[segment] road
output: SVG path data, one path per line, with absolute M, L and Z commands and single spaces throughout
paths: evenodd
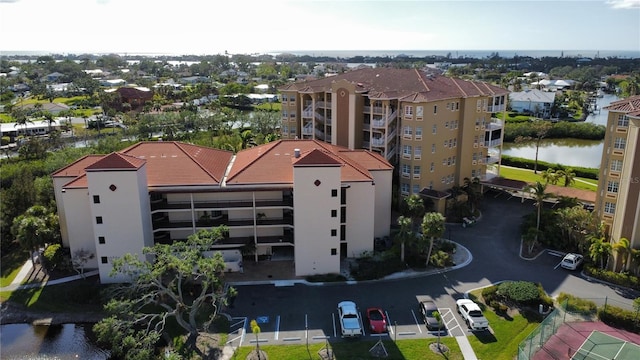
M 229 312 L 242 327 L 241 322 L 258 318 L 261 328 L 260 342 L 271 344 L 294 343 L 339 338 L 339 332 L 336 305 L 341 300 L 354 300 L 363 314 L 368 306 L 381 306 L 387 313 L 392 326 L 388 335 L 397 339 L 435 336 L 435 332 L 428 332 L 419 314 L 417 305 L 419 300 L 430 298 L 435 301 L 447 324 L 448 335 L 470 334 L 455 310 L 455 300 L 463 297 L 465 292 L 505 280 L 522 280 L 540 283 L 549 295 L 555 296 L 562 292 L 569 293 L 582 298 L 592 298 L 601 305 L 606 297 L 609 304 L 629 308 L 633 298 L 640 295 L 583 278 L 580 273 L 565 270 L 557 266 L 562 258 L 546 251 L 533 260 L 525 260 L 520 257 L 520 224 L 523 216 L 534 211 L 532 200 L 526 200 L 523 204 L 519 198 L 487 193 L 483 201 L 483 213 L 481 219 L 471 227 L 465 228 L 458 226 L 449 227 L 445 235 L 470 250 L 474 259 L 465 267 L 451 271 L 418 278 L 409 278 L 351 284 L 332 284 L 324 286 L 309 286 L 300 284 L 287 287 L 277 287 L 272 285 L 244 286 L 237 287 L 239 294 Z M 367 328 L 366 337 L 371 336 Z

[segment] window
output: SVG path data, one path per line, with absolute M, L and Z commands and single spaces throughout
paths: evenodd
M 102 216 L 96 216 L 96 224 L 101 224 L 103 223 L 103 219 Z
M 441 177 L 441 183 L 445 184 L 444 183 L 446 182 L 446 178 L 445 177 Z
M 453 139 L 449 139 L 448 142 L 448 147 L 451 148 L 453 147 Z
M 405 116 L 408 117 L 412 117 L 413 115 L 413 106 L 406 105 L 405 108 Z
M 286 110 L 283 110 L 282 113 L 282 118 L 286 119 L 288 118 L 288 114 Z
M 456 156 L 453 156 L 452 159 L 452 165 L 455 165 L 456 163 Z
M 105 237 L 103 236 L 99 236 L 98 239 L 99 244 L 105 244 L 106 240 L 105 242 Z
M 401 193 L 404 195 L 408 195 L 409 193 L 409 184 L 407 183 L 402 183 L 401 186 Z
M 337 193 L 338 193 L 337 189 L 332 189 L 331 192 L 331 197 L 337 197 Z
M 429 189 L 432 190 L 433 189 L 433 185 L 434 185 L 433 181 L 430 181 L 429 185 Z
M 616 205 L 615 203 L 605 202 L 604 211 L 605 213 L 610 214 L 615 214 L 615 209 Z
M 291 126 L 290 127 L 290 134 L 295 134 L 296 132 L 296 127 L 297 126 L 293 125 Z
M 617 126 L 620 127 L 628 127 L 628 121 L 629 123 L 628 116 L 626 115 L 618 115 Z
M 415 194 L 419 193 L 420 191 L 420 189 L 419 184 L 414 184 L 412 188 L 412 193 Z
M 472 178 L 478 177 L 477 176 L 478 174 L 474 168 L 472 171 Z
M 447 159 L 445 158 L 443 158 L 442 165 L 445 166 L 447 165 Z
M 457 138 L 454 138 L 453 141 L 453 147 L 457 147 Z
M 455 109 L 458 110 L 459 110 L 459 102 L 456 102 L 455 105 Z
M 414 159 L 418 160 L 421 159 L 421 152 L 422 154 L 421 146 L 415 146 L 414 151 Z
M 449 121 L 445 122 L 445 128 L 449 128 L 449 122 L 447 122 Z
M 281 101 L 284 103 L 286 103 L 288 98 L 287 99 L 287 95 L 285 94 L 283 94 L 282 97 Z
M 99 204 L 100 202 L 100 196 L 98 195 L 93 195 L 93 203 L 95 204 Z
M 337 216 L 337 211 L 336 209 L 332 209 L 331 212 L 331 216 L 332 218 L 336 218 Z
M 482 101 L 481 100 L 477 100 L 477 112 L 480 112 L 482 104 Z
M 432 128 L 432 133 L 435 134 L 437 133 L 437 126 L 435 123 Z
M 447 148 L 448 144 L 448 140 L 445 139 L 444 142 L 444 147 Z
M 403 157 L 410 158 L 412 150 L 410 145 L 404 145 L 403 148 Z
M 101 256 L 101 263 L 103 264 L 107 264 L 108 262 L 108 258 L 103 256 L 102 258 Z
M 402 176 L 406 178 L 408 178 L 410 174 L 411 170 L 411 166 L 407 164 L 403 164 L 402 167 Z
M 626 145 L 626 139 L 624 138 L 617 137 L 615 140 L 614 147 L 615 149 L 624 150 Z
M 431 162 L 430 168 L 430 172 L 434 172 L 435 164 L 434 162 Z
M 458 128 L 459 121 L 457 120 L 453 123 L 455 123 L 455 129 L 459 129 Z
M 409 126 L 405 126 L 403 129 L 403 134 L 404 138 L 412 139 L 412 128 Z
M 287 125 L 283 125 L 282 128 L 282 130 L 281 130 L 283 134 L 287 134 L 289 133 L 289 129 Z
M 610 170 L 616 172 L 620 172 L 622 169 L 623 162 L 620 160 L 614 159 L 613 161 L 612 159 Z
M 436 151 L 436 145 L 434 144 L 432 144 L 432 153 L 435 153 Z
M 333 256 L 337 255 L 337 249 L 335 248 L 331 248 L 331 255 Z
M 413 167 L 413 177 L 419 179 L 421 176 L 421 166 L 417 165 Z
M 421 118 L 422 116 L 423 118 L 423 106 L 416 106 L 416 116 Z
M 331 236 L 333 237 L 337 236 L 337 229 L 331 229 Z
M 473 161 L 476 161 L 478 157 L 477 153 L 474 152 L 473 155 Z
M 607 191 L 611 193 L 618 193 L 619 186 L 619 182 L 617 181 L 608 181 L 607 187 Z
M 341 207 L 340 212 L 340 223 L 346 223 L 346 207 Z
M 447 159 L 447 165 L 450 166 L 452 165 L 452 159 L 453 158 L 449 157 Z
M 347 193 L 346 188 L 341 188 L 341 197 L 340 202 L 341 200 L 341 205 L 346 205 Z
M 346 240 L 346 225 L 341 225 L 340 228 L 340 240 Z
M 422 128 L 423 127 L 419 126 L 415 128 L 415 136 L 416 140 L 418 140 L 422 139 Z
M 437 114 L 437 105 L 434 105 L 434 114 Z

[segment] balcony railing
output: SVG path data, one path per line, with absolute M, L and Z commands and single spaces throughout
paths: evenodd
M 500 138 L 489 141 L 484 141 L 484 146 L 487 147 L 496 147 L 500 146 L 502 142 Z
M 254 219 L 252 218 L 228 220 L 228 216 L 224 216 L 218 219 L 199 219 L 195 221 L 195 228 L 208 228 L 225 225 L 231 228 L 234 227 L 241 227 L 245 228 L 254 226 Z M 184 229 L 193 229 L 193 222 L 187 220 L 175 221 L 162 220 L 162 221 L 153 221 L 153 232 Z M 289 228 L 293 227 L 293 216 L 285 216 L 281 218 L 275 218 L 259 219 L 255 220 L 255 226 L 260 227 L 266 226 L 269 227 L 280 227 L 285 226 Z
M 484 162 L 487 164 L 494 164 L 499 162 L 500 160 L 500 158 L 496 156 L 487 156 L 486 158 L 485 156 Z
M 254 203 L 251 201 L 208 201 L 206 202 L 194 202 L 192 207 L 196 210 L 200 210 L 204 211 L 209 210 L 217 210 L 253 207 Z M 166 200 L 160 202 L 156 202 L 151 205 L 152 214 L 157 212 L 161 212 L 173 210 L 191 210 L 191 202 L 168 203 Z M 289 196 L 282 199 L 264 200 L 257 200 L 255 203 L 256 207 L 293 207 L 293 198 Z

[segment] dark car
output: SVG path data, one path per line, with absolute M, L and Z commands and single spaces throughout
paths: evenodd
M 435 302 L 429 300 L 427 301 L 419 301 L 419 308 L 424 320 L 428 330 L 438 330 L 442 328 L 442 327 L 438 320 L 435 318 L 434 313 L 438 311 L 438 309 Z

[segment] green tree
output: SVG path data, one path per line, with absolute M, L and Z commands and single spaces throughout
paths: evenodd
M 546 137 L 550 130 L 554 126 L 550 122 L 542 120 L 534 120 L 532 124 L 534 131 L 534 136 L 520 136 L 516 137 L 515 142 L 518 143 L 532 141 L 534 141 L 536 149 L 535 156 L 534 169 L 534 173 L 537 174 L 539 148 L 542 140 Z
M 143 249 L 143 255 L 154 260 L 149 262 L 134 254 L 126 254 L 113 262 L 112 276 L 117 276 L 131 281 L 114 287 L 111 299 L 105 307 L 110 316 L 95 325 L 94 329 L 100 341 L 110 345 L 115 355 L 129 357 L 128 352 L 132 349 L 127 341 L 128 337 L 145 339 L 141 346 L 150 351 L 156 339 L 166 333 L 170 318 L 187 333 L 186 348 L 204 357 L 195 345 L 201 331 L 206 331 L 218 313 L 218 304 L 226 302 L 227 297 L 235 294 L 233 289 L 225 290 L 222 279 L 225 267 L 222 256 L 218 251 L 209 257 L 202 252 L 210 250 L 214 242 L 223 238 L 228 229 L 224 225 L 210 229 L 208 235 L 189 236 L 186 241 L 177 241 L 170 245 L 158 244 Z
M 536 237 L 535 242 L 539 241 L 537 237 L 540 231 L 540 224 L 542 209 L 544 204 L 544 200 L 550 197 L 550 193 L 549 195 L 546 191 L 547 184 L 541 184 L 538 180 L 534 185 L 528 185 L 524 190 L 530 192 L 533 197 L 534 203 L 536 207 L 537 214 L 536 223 Z
M 609 259 L 612 252 L 612 245 L 603 237 L 599 237 L 591 237 L 591 244 L 589 248 L 589 255 L 592 260 L 593 261 L 600 264 L 600 269 L 605 269 L 608 265 Z
M 567 187 L 572 184 L 575 180 L 576 175 L 572 168 L 565 168 L 567 169 L 562 169 L 557 172 L 558 173 L 558 177 L 563 180 L 564 186 L 565 187 Z
M 413 230 L 412 221 L 409 217 L 399 216 L 397 222 L 400 227 L 399 232 L 395 236 L 395 240 L 400 243 L 401 247 L 401 261 L 404 262 L 405 260 L 405 243 L 412 243 L 414 238 L 415 238 L 415 234 Z
M 553 184 L 554 185 L 558 183 L 559 177 L 555 170 L 552 168 L 547 168 L 541 175 L 542 179 L 547 183 Z
M 252 332 L 255 336 L 256 340 L 256 347 L 255 352 L 258 360 L 262 359 L 261 355 L 261 351 L 259 345 L 259 335 L 261 331 L 261 330 L 256 320 L 251 320 L 250 325 Z
M 439 311 L 434 311 L 432 314 L 438 323 L 438 334 L 437 347 L 440 352 L 442 352 L 441 345 L 441 331 L 443 324 L 443 320 L 441 315 Z
M 417 226 L 418 219 L 422 218 L 425 213 L 425 208 L 423 199 L 417 194 L 412 194 L 412 195 L 405 197 L 406 211 L 406 215 L 410 217 L 412 222 L 412 230 L 416 230 Z
M 423 240 L 427 240 L 429 244 L 427 255 L 426 265 L 428 266 L 430 259 L 434 243 L 436 238 L 440 238 L 444 234 L 445 228 L 445 219 L 443 215 L 437 212 L 429 212 L 424 215 L 421 227 L 422 228 Z
M 467 195 L 469 206 L 472 214 L 474 214 L 477 208 L 482 197 L 482 185 L 478 177 L 474 177 L 473 179 L 467 178 L 464 179 L 464 184 L 462 188 Z
M 621 262 L 621 266 L 620 271 L 621 272 L 628 270 L 629 261 L 631 257 L 631 249 L 629 240 L 626 238 L 620 238 L 613 246 L 613 250 L 620 258 L 616 258 L 616 262 L 619 261 Z

